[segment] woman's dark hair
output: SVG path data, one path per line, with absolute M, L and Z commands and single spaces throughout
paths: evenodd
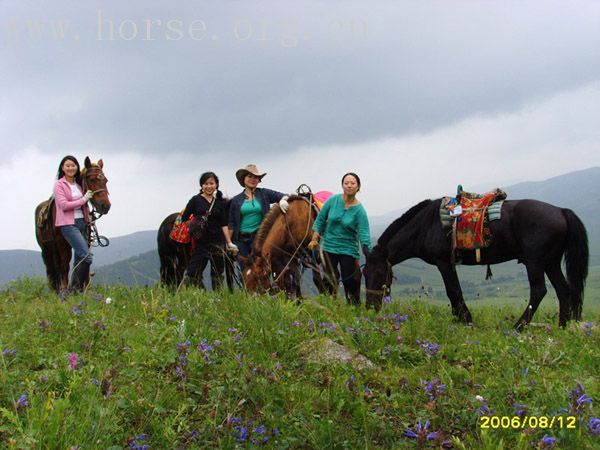
M 200 192 L 202 193 L 202 185 L 207 182 L 210 178 L 214 179 L 217 187 L 216 192 L 216 196 L 217 200 L 222 198 L 222 194 L 220 190 L 219 189 L 219 179 L 217 175 L 213 172 L 209 171 L 204 173 L 200 176 L 199 183 L 201 188 Z
M 356 179 L 359 190 L 361 186 L 361 181 L 359 177 L 356 173 L 351 172 L 347 172 L 349 173 L 344 174 L 342 178 L 341 183 L 343 186 L 344 181 L 347 176 L 352 176 Z
M 75 157 L 71 155 L 66 155 L 60 162 L 58 168 L 57 175 L 57 179 L 59 179 L 65 176 L 65 173 L 64 173 L 62 168 L 65 162 L 68 161 L 72 161 L 77 167 L 77 171 L 74 178 L 75 178 L 76 183 L 80 185 L 82 185 L 80 164 L 79 163 Z

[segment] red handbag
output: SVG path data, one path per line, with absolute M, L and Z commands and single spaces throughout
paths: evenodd
M 183 222 L 182 217 L 183 209 L 179 215 L 178 215 L 170 232 L 169 237 L 173 240 L 179 243 L 186 244 L 190 242 L 191 240 L 189 232 L 189 222 Z

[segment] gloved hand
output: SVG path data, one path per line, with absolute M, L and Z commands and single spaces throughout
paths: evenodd
M 312 239 L 309 243 L 307 247 L 309 248 L 307 249 L 311 251 L 319 247 L 319 243 L 318 240 Z
M 280 201 L 279 202 L 279 206 L 283 213 L 285 214 L 287 211 L 289 207 L 289 203 L 287 201 L 287 197 L 282 197 Z
M 91 190 L 87 190 L 85 194 L 83 196 L 84 200 L 87 202 L 92 198 L 94 194 L 93 193 Z
M 239 249 L 236 244 L 232 243 L 227 243 L 226 247 L 228 252 L 232 254 L 234 256 L 238 254 L 239 253 Z

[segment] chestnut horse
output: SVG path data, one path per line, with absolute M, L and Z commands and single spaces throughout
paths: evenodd
M 501 218 L 489 222 L 493 240 L 489 247 L 481 249 L 481 259 L 477 260 L 474 250 L 458 250 L 463 265 L 481 265 L 496 264 L 516 259 L 525 265 L 530 287 L 530 299 L 527 307 L 515 326 L 518 331 L 529 323 L 546 293 L 545 274 L 557 293 L 559 304 L 559 325 L 564 327 L 569 319 L 581 320 L 585 280 L 588 274 L 589 249 L 586 228 L 573 211 L 536 200 L 507 200 L 502 205 Z M 440 219 L 440 199 L 422 201 L 388 226 L 367 258 L 364 270 L 367 292 L 367 305 L 380 309 L 382 298 L 389 293 L 392 276 L 392 266 L 410 258 L 418 258 L 437 267 L 442 276 L 452 308 L 452 313 L 460 320 L 466 323 L 472 322 L 471 314 L 465 303 L 456 270 L 453 264 L 450 238 Z M 562 274 L 561 263 L 564 256 L 567 278 Z
M 301 194 L 288 197 L 289 209 L 284 215 L 278 204 L 273 206 L 263 220 L 255 238 L 252 251 L 246 260 L 242 272 L 242 276 L 246 289 L 253 292 L 267 292 L 271 287 L 271 274 L 277 287 L 289 297 L 300 296 L 300 279 L 299 260 L 308 256 L 307 248 L 312 236 L 312 226 L 319 212 L 313 201 L 312 194 Z M 321 294 L 327 291 L 320 272 L 316 264 L 311 264 L 313 273 L 313 280 Z
M 52 289 L 58 293 L 68 287 L 69 265 L 72 255 L 72 248 L 63 237 L 60 229 L 54 226 L 55 214 L 55 203 L 53 197 L 39 204 L 35 210 L 35 227 L 36 239 L 42 251 L 42 256 L 46 269 L 48 281 Z M 83 193 L 90 189 L 94 194 L 90 200 L 94 209 L 91 213 L 93 218 L 95 211 L 101 215 L 107 214 L 111 206 L 108 191 L 106 187 L 108 180 L 104 175 L 102 158 L 96 163 L 92 163 L 87 156 L 84 162 L 84 167 L 81 171 Z M 84 286 L 89 283 L 89 278 L 85 281 Z

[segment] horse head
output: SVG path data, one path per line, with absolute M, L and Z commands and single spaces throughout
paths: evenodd
M 267 261 L 264 257 L 257 255 L 249 255 L 244 264 L 242 271 L 242 276 L 245 288 L 249 291 L 253 292 L 262 293 L 267 292 L 271 287 L 269 266 Z
M 94 193 L 90 200 L 96 211 L 103 215 L 103 214 L 107 214 L 111 206 L 109 195 L 106 185 L 108 181 L 103 171 L 103 160 L 101 159 L 96 163 L 92 163 L 89 157 L 86 157 L 84 163 L 84 168 L 82 172 L 83 187 L 84 191 L 90 190 Z
M 378 311 L 381 307 L 383 298 L 390 295 L 391 291 L 391 284 L 393 275 L 392 266 L 388 260 L 388 253 L 386 248 L 379 245 L 376 245 L 366 258 L 366 263 L 363 270 L 363 274 L 365 278 L 366 294 L 366 303 L 367 307 L 373 306 Z

